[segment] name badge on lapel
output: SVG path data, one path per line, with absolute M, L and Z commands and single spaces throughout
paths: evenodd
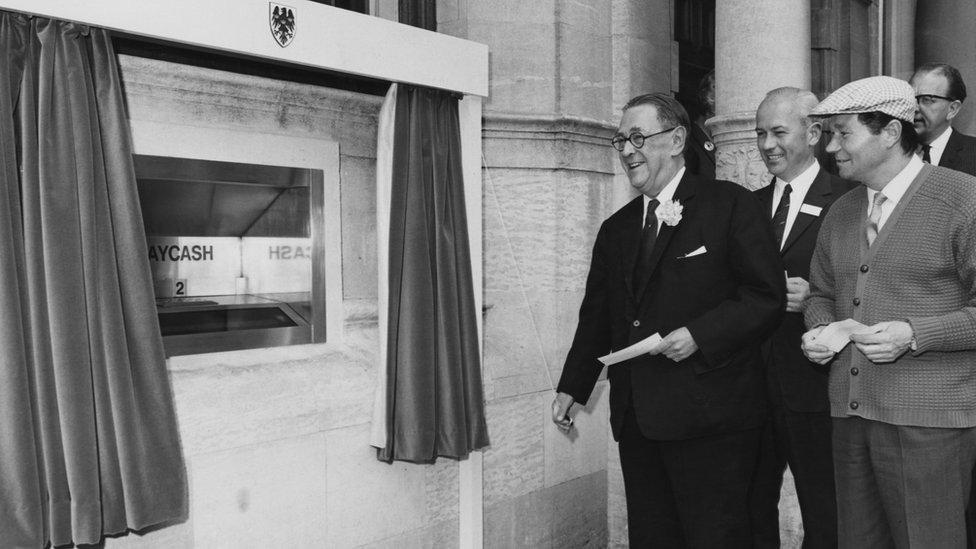
M 799 212 L 803 213 L 817 217 L 821 214 L 823 208 L 804 203 L 801 206 Z

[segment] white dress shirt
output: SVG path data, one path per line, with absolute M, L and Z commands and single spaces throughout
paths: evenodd
M 951 127 L 949 127 L 938 137 L 930 143 L 930 149 L 929 153 L 930 159 L 932 165 L 940 165 L 940 162 L 943 155 L 949 139 L 953 131 Z
M 820 169 L 819 163 L 814 159 L 813 163 L 805 170 L 795 177 L 793 181 L 785 181 L 778 177 L 775 178 L 771 215 L 775 215 L 776 210 L 781 200 L 787 183 L 791 186 L 790 203 L 782 239 L 779 245 L 781 250 L 785 243 L 802 205 L 806 195 L 818 174 Z
M 683 165 L 678 171 L 659 193 L 655 198 L 662 204 L 671 200 L 678 185 L 685 172 L 685 168 Z M 641 220 L 641 227 L 646 219 L 648 205 L 652 199 L 645 194 L 643 197 L 643 208 L 644 214 Z M 657 228 L 657 232 L 660 233 L 661 223 L 658 219 Z
M 908 164 L 880 191 L 887 199 L 881 206 L 882 210 L 878 225 L 879 233 L 889 217 L 911 184 L 922 169 L 925 164 L 918 156 L 912 155 Z M 865 187 L 867 189 L 868 201 L 868 214 L 870 217 L 870 213 L 874 198 L 878 191 Z

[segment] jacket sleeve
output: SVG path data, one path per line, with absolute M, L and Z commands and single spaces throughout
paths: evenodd
M 604 366 L 596 358 L 611 351 L 611 324 L 608 299 L 608 275 L 606 222 L 599 231 L 594 247 L 583 300 L 579 312 L 578 326 L 559 381 L 557 391 L 569 394 L 580 404 L 586 403 Z
M 757 341 L 775 327 L 785 309 L 785 279 L 782 261 L 769 224 L 756 197 L 744 189 L 732 194 L 733 207 L 728 236 L 728 260 L 732 274 L 737 282 L 737 288 L 732 296 L 686 325 L 707 362 L 700 372 L 722 367 L 728 358 L 744 346 Z

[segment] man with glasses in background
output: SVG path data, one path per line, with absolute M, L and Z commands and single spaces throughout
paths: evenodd
M 604 222 L 596 238 L 576 334 L 564 366 L 553 406 L 553 421 L 563 432 L 571 429 L 570 413 L 574 403 L 586 404 L 604 365 L 597 359 L 658 334 L 663 339 L 649 351 L 608 366 L 611 429 L 619 447 L 627 504 L 631 547 L 749 547 L 751 543 L 747 496 L 758 453 L 765 412 L 765 395 L 759 341 L 776 326 L 785 308 L 785 283 L 781 260 L 766 216 L 754 194 L 733 183 L 702 178 L 686 172 L 683 154 L 691 124 L 684 108 L 668 94 L 647 94 L 632 99 L 624 108 L 617 135 L 611 141 L 631 185 L 641 194 Z
M 961 109 L 966 96 L 966 86 L 958 70 L 951 65 L 940 63 L 931 63 L 920 66 L 911 78 L 910 82 L 915 91 L 918 108 L 914 120 L 915 127 L 922 144 L 920 151 L 923 161 L 976 176 L 976 137 L 963 134 L 953 129 L 951 123 Z

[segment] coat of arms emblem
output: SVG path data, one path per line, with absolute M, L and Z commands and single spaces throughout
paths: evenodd
M 282 47 L 288 46 L 293 40 L 295 36 L 296 28 L 295 10 L 291 7 L 275 3 L 269 3 L 269 24 L 272 35 L 277 43 Z

